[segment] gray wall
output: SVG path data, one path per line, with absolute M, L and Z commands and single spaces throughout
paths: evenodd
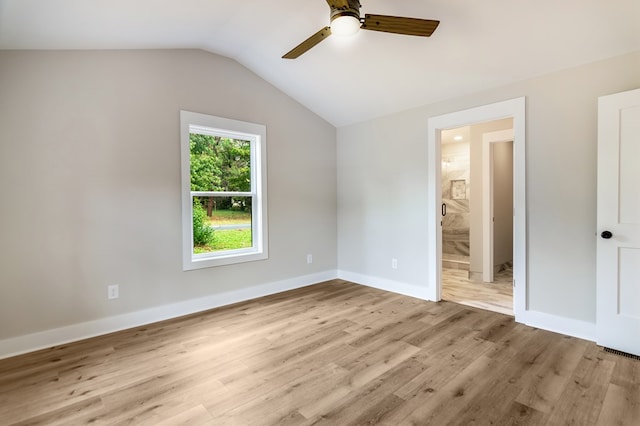
M 589 322 L 595 321 L 595 209 L 597 96 L 640 87 L 640 53 L 621 56 L 448 101 L 432 104 L 344 128 L 336 129 L 234 61 L 199 51 L 119 51 L 19 52 L 2 51 L 0 59 L 0 335 L 2 339 L 309 274 L 338 269 L 403 284 L 428 287 L 426 259 L 427 223 L 427 117 L 522 96 L 527 96 L 527 183 L 529 308 Z M 187 272 L 181 271 L 179 124 L 180 108 L 267 125 L 270 260 Z M 106 301 L 106 285 L 115 283 L 121 285 L 121 299 Z M 390 258 L 397 257 L 399 269 L 390 269 Z M 314 264 L 306 265 L 306 253 L 314 254 Z
M 336 269 L 336 129 L 231 59 L 195 50 L 191 51 L 126 51 L 0 52 L 0 295 L 0 339 L 135 311 L 252 286 Z M 181 269 L 181 230 L 179 113 L 182 109 L 267 125 L 268 154 L 269 260 L 186 272 Z M 107 301 L 106 285 L 120 284 L 120 300 Z M 313 253 L 314 264 L 306 265 L 306 253 Z
M 493 143 L 493 185 L 494 210 L 494 265 L 500 265 L 513 261 L 513 151 L 513 142 L 501 142 L 499 143 Z
M 338 265 L 340 270 L 405 284 L 428 287 L 426 259 L 428 235 L 426 222 L 427 196 L 427 118 L 434 116 L 526 95 L 528 262 L 529 306 L 532 310 L 583 321 L 595 322 L 595 266 L 597 97 L 640 87 L 640 53 L 634 53 L 546 75 L 457 99 L 438 103 L 338 129 Z M 389 260 L 398 257 L 399 269 L 391 270 Z
M 481 277 L 483 270 L 483 225 L 484 207 L 483 196 L 484 192 L 483 183 L 483 137 L 485 133 L 509 129 L 513 129 L 513 119 L 509 118 L 507 119 L 497 120 L 475 124 L 470 127 L 471 153 L 471 179 L 474 183 L 470 196 L 471 211 L 470 218 L 471 225 L 470 234 L 470 271 Z M 494 237 L 494 250 L 496 241 Z

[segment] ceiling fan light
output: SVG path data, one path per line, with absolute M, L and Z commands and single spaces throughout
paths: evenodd
M 358 31 L 360 27 L 360 20 L 355 16 L 348 14 L 336 16 L 331 20 L 331 34 L 339 36 L 350 36 L 355 35 Z

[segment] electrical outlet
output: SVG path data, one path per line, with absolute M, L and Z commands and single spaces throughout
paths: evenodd
M 109 285 L 108 288 L 108 299 L 115 299 L 119 298 L 119 285 Z
M 392 270 L 393 269 L 398 269 L 398 260 L 396 258 L 392 258 L 391 263 Z
M 312 264 L 313 262 L 313 258 L 312 254 L 308 254 L 307 257 L 307 264 Z

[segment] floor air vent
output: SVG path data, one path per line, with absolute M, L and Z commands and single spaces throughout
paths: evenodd
M 637 360 L 640 360 L 640 356 L 631 354 L 617 350 L 605 347 L 602 349 L 606 352 L 625 357 Z

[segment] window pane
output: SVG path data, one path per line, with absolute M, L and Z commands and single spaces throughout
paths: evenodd
M 190 133 L 190 155 L 191 191 L 212 191 L 251 192 L 251 174 L 250 170 L 251 150 L 251 141 L 202 134 Z
M 193 240 L 194 254 L 209 253 L 230 250 L 249 248 L 253 247 L 252 226 L 252 197 L 218 197 L 193 197 Z

